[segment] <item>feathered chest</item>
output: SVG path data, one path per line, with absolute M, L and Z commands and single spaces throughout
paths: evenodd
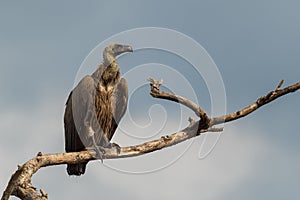
M 112 106 L 112 100 L 114 89 L 110 87 L 106 88 L 100 86 L 100 87 L 97 88 L 95 98 L 95 107 L 98 124 L 106 136 L 107 135 L 108 135 L 111 128 L 112 123 L 113 119 Z

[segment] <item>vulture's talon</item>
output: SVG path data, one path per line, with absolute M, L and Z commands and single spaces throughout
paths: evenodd
M 95 158 L 98 159 L 100 159 L 103 164 L 103 162 L 104 154 L 106 153 L 105 149 L 103 147 L 99 146 L 98 146 L 94 145 L 96 146 L 86 147 L 86 150 L 91 151 L 91 150 L 96 152 Z
M 117 154 L 120 154 L 121 150 L 121 147 L 116 143 L 110 143 L 109 146 L 109 148 L 115 148 L 117 152 Z
M 102 164 L 103 162 L 105 151 L 105 149 L 103 147 L 99 146 L 95 146 L 96 150 L 96 158 L 101 160 Z

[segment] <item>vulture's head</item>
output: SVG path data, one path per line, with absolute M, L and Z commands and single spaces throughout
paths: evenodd
M 133 52 L 133 51 L 132 47 L 128 45 L 124 45 L 113 43 L 111 44 L 104 49 L 103 56 L 106 57 L 107 55 L 115 57 L 123 53 L 128 52 Z

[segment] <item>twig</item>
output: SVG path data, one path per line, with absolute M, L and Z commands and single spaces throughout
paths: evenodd
M 281 80 L 277 87 L 275 91 L 281 90 L 280 89 L 284 82 L 284 80 Z

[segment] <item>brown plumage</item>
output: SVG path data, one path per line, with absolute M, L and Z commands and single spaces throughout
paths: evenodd
M 129 46 L 117 44 L 112 44 L 104 49 L 103 54 L 104 61 L 92 75 L 85 76 L 72 91 L 69 96 L 66 105 L 64 118 L 65 136 L 65 148 L 66 152 L 75 152 L 84 150 L 88 148 L 96 149 L 101 154 L 96 146 L 109 147 L 113 146 L 110 142 L 118 125 L 126 110 L 128 97 L 128 88 L 126 80 L 120 77 L 120 70 L 115 57 L 125 52 L 132 52 L 132 48 Z M 86 163 L 79 164 L 68 164 L 67 171 L 69 175 L 75 175 L 79 176 L 85 173 Z

